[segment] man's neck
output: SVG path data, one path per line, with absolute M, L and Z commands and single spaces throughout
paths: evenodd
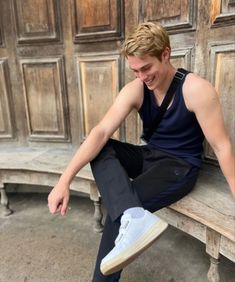
M 170 64 L 168 71 L 167 69 L 165 76 L 166 74 L 166 78 L 158 88 L 154 89 L 154 91 L 153 91 L 156 96 L 160 98 L 160 97 L 164 98 L 164 96 L 165 96 L 168 89 L 174 77 L 177 70 L 171 65 Z

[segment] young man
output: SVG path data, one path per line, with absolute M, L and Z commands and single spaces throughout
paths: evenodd
M 112 281 L 119 281 L 121 270 L 154 241 L 166 228 L 168 224 L 151 213 L 178 200 L 191 191 L 196 181 L 201 164 L 202 144 L 205 136 L 215 153 L 232 192 L 235 197 L 234 176 L 234 159 L 231 143 L 225 129 L 221 110 L 217 94 L 209 82 L 192 73 L 182 71 L 178 72 L 170 63 L 170 55 L 171 51 L 169 38 L 165 30 L 158 24 L 148 22 L 139 25 L 135 31 L 125 41 L 123 51 L 131 68 L 137 77 L 123 88 L 114 103 L 99 124 L 93 128 L 88 137 L 80 147 L 48 198 L 50 213 L 60 212 L 63 216 L 66 212 L 69 199 L 69 186 L 73 178 L 81 168 L 90 162 L 93 173 L 105 207 L 108 211 L 93 278 L 93 282 Z M 156 115 L 176 72 L 181 77 L 181 81 L 161 121 L 146 144 L 141 146 L 124 143 L 110 138 L 131 111 L 137 109 L 143 121 L 144 131 L 151 125 Z

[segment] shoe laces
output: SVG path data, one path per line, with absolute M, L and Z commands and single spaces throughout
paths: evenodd
M 131 215 L 127 214 L 124 214 L 121 218 L 121 224 L 119 229 L 119 233 L 115 241 L 115 245 L 117 245 L 124 237 L 127 231 L 129 225 L 131 221 Z

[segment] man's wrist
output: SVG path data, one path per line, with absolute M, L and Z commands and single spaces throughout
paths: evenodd
M 62 174 L 59 180 L 59 184 L 63 186 L 68 188 L 69 190 L 69 187 L 72 181 L 71 179 L 63 175 Z

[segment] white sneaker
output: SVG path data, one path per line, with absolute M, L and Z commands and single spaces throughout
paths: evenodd
M 145 210 L 144 216 L 140 218 L 132 218 L 130 214 L 124 214 L 121 219 L 121 225 L 119 230 L 119 234 L 115 241 L 115 247 L 103 258 L 101 262 L 100 269 L 103 275 L 108 275 L 120 270 L 130 263 L 141 253 L 154 242 L 161 233 L 167 228 L 168 224 L 159 218 L 155 215 Z

